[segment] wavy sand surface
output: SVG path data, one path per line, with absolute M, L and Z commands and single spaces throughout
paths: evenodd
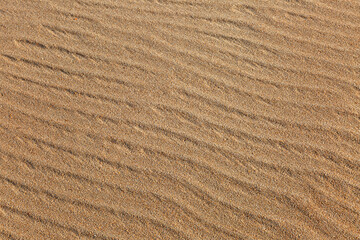
M 360 2 L 353 0 L 226 0 L 30 0 L 26 1 L 0 0 L 0 239 L 298 239 L 360 239 Z

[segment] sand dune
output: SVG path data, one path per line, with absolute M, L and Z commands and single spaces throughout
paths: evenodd
M 254 0 L 250 1 L 182 0 L 32 0 L 26 1 L 0 0 L 0 239 L 311 239 L 360 239 L 360 2 L 355 0 Z

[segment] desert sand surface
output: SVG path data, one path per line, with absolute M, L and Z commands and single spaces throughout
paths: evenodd
M 336 239 L 360 239 L 360 2 L 355 0 L 75 0 L 0 0 L 0 239 L 48 240 L 55 239 L 207 239 L 211 240 L 234 239 Z

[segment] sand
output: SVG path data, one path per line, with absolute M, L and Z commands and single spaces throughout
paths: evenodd
M 354 0 L 124 0 L 0 0 L 0 239 L 46 240 L 51 239 L 237 239 L 360 239 L 360 2 Z

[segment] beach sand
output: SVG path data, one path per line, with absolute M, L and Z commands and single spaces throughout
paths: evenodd
M 0 0 L 0 239 L 131 239 L 265 239 L 311 239 L 360 239 L 360 2 L 355 0 L 137 0 Z

